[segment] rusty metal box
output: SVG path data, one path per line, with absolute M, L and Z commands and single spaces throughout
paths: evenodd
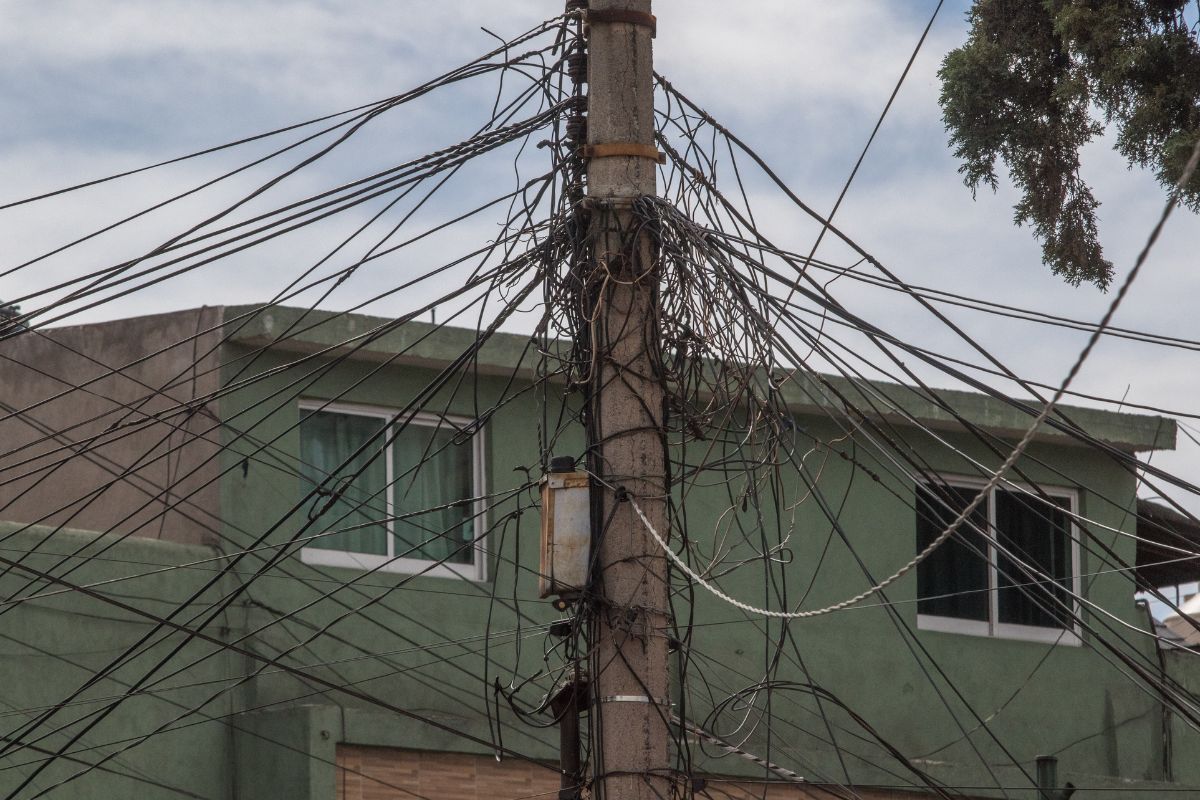
M 570 597 L 578 595 L 587 584 L 591 540 L 590 482 L 587 472 L 550 472 L 543 477 L 541 487 L 542 512 L 539 596 L 545 598 L 554 595 Z

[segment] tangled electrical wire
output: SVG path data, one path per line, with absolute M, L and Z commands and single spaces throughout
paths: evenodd
M 927 549 L 956 547 L 995 568 L 1006 586 L 1134 688 L 1200 734 L 1200 701 L 1142 645 L 1157 633 L 1133 627 L 1089 596 L 1088 585 L 1105 572 L 1141 579 L 1117 542 L 1131 536 L 1129 498 L 1103 486 L 1087 486 L 1089 506 L 1061 507 L 1052 486 L 1078 486 L 1078 478 L 1034 448 L 999 471 L 1014 443 L 974 421 L 924 376 L 933 373 L 976 389 L 1030 423 L 1088 451 L 1130 482 L 1195 494 L 1197 486 L 1102 440 L 942 313 L 944 303 L 1158 345 L 1195 349 L 1195 342 L 1023 310 L 910 285 L 793 193 L 759 155 L 663 77 L 656 76 L 660 190 L 615 213 L 610 201 L 587 195 L 584 13 L 575 2 L 566 11 L 413 91 L 145 168 L 151 169 L 299 132 L 301 138 L 0 272 L 12 277 L 203 191 L 295 158 L 241 195 L 143 251 L 18 295 L 0 318 L 0 358 L 11 369 L 61 384 L 54 392 L 4 398 L 0 423 L 23 432 L 0 446 L 0 515 L 18 522 L 0 535 L 1 619 L 71 596 L 141 625 L 131 640 L 94 661 L 0 632 L 1 637 L 75 669 L 73 687 L 50 702 L 2 711 L 0 782 L 11 797 L 38 797 L 98 772 L 189 797 L 203 796 L 159 779 L 129 760 L 170 732 L 212 723 L 305 758 L 321 758 L 245 724 L 246 715 L 322 699 L 347 714 L 371 708 L 561 778 L 544 760 L 557 747 L 545 733 L 576 711 L 554 705 L 559 691 L 603 672 L 594 618 L 609 611 L 594 586 L 556 619 L 530 600 L 537 576 L 527 545 L 540 475 L 553 456 L 576 446 L 598 482 L 598 408 L 608 377 L 600 357 L 602 298 L 624 276 L 598 268 L 612 253 L 644 246 L 654 295 L 652 331 L 639 332 L 662 408 L 659 442 L 667 526 L 653 535 L 671 552 L 664 637 L 671 643 L 671 700 L 659 709 L 670 735 L 671 785 L 684 796 L 744 796 L 759 778 L 853 799 L 863 786 L 890 786 L 954 797 L 966 792 L 929 767 L 932 753 L 974 764 L 1001 794 L 1037 785 L 1025 758 L 994 722 L 1043 667 L 1054 645 L 995 710 L 967 697 L 948 658 L 919 637 L 885 573 L 865 546 L 855 492 L 948 531 Z M 55 325 L 329 222 L 348 219 L 351 231 L 298 269 L 269 300 L 222 317 L 196 313 L 194 333 L 153 344 L 125 364 L 56 333 Z M 497 83 L 490 117 L 461 141 L 298 198 L 280 193 L 410 103 L 487 78 Z M 833 649 L 842 615 L 873 607 L 872 629 L 913 662 L 952 738 L 929 742 L 873 715 L 842 677 L 814 664 L 813 648 Z M 1092 570 L 1079 585 L 1044 570 L 1034 553 L 959 506 L 946 464 L 983 486 L 1004 488 L 1020 512 L 1056 525 L 1063 514 Z M 869 283 L 896 292 L 977 353 L 984 364 L 938 355 L 853 312 L 818 275 Z M 370 395 L 400 370 L 412 370 L 411 390 L 380 414 L 379 430 L 325 467 L 298 456 L 295 443 L 306 421 Z M 444 454 L 496 432 L 494 465 L 509 468 L 456 501 L 400 510 L 392 498 Z M 751 180 L 774 191 L 860 259 L 850 267 L 822 261 L 772 239 L 753 213 Z M 305 561 L 305 550 L 402 522 L 423 536 L 354 573 Z M 127 563 L 125 545 L 185 524 L 217 552 L 168 566 Z M 205 499 L 219 486 L 252 473 L 280 493 L 268 516 L 235 520 Z M 512 163 L 501 194 L 444 204 L 445 186 L 505 153 Z M 455 430 L 402 470 L 390 454 L 424 414 Z M 603 733 L 593 720 L 581 734 L 581 765 L 570 790 L 603 787 Z M 445 629 L 419 607 L 445 593 L 481 605 L 480 624 Z M 163 611 L 118 588 L 186 575 Z M 489 576 L 437 590 L 422 579 L 478 558 Z M 380 266 L 396 267 L 384 285 L 336 312 L 323 311 Z M 151 727 L 112 736 L 135 702 L 163 703 Z M 403 299 L 408 306 L 359 330 L 343 328 L 352 312 Z M 122 513 L 106 518 L 101 539 L 72 537 L 71 527 L 95 528 L 108 498 L 121 491 Z M 500 431 L 517 420 L 537 426 L 536 446 L 520 449 Z M 0 212 L 137 174 L 136 170 L 0 206 Z M 30 352 L 53 352 L 87 368 L 68 380 Z M 334 758 L 327 766 L 411 796 L 423 796 Z M 1195 542 L 1162 528 L 1173 558 L 1198 559 Z M 496 217 L 492 238 L 463 248 L 461 230 Z M 184 367 L 150 373 L 141 368 L 189 348 Z M 90 567 L 110 560 L 134 571 L 98 581 Z M 46 413 L 74 402 L 88 410 L 62 425 Z M 978 374 L 1002 378 L 1022 390 L 1021 400 L 987 384 Z M 442 554 L 400 574 L 394 568 L 434 547 Z M 461 509 L 465 522 L 431 526 L 432 514 Z M 837 560 L 856 586 L 825 579 Z M 372 485 L 362 477 L 387 461 L 386 481 Z M 101 480 L 73 486 L 81 466 Z

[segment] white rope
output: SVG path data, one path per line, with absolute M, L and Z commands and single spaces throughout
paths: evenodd
M 1129 274 L 1061 385 L 1041 410 L 1015 448 L 963 511 L 928 545 L 912 559 L 889 577 L 851 598 L 823 608 L 805 611 L 777 611 L 755 607 L 737 600 L 706 581 L 682 560 L 659 534 L 633 499 L 627 498 L 651 535 L 664 551 L 692 580 L 717 597 L 742 610 L 768 617 L 786 619 L 812 618 L 850 607 L 880 592 L 912 571 L 952 535 L 975 511 L 1022 455 L 1035 436 L 1037 431 L 1063 397 L 1112 319 L 1141 268 L 1167 219 L 1179 200 L 1179 194 L 1200 164 L 1200 140 L 1198 140 L 1176 185 L 1179 191 L 1173 194 Z
M 629 498 L 629 502 L 649 533 L 675 564 L 696 583 L 720 599 L 735 607 L 751 613 L 774 618 L 793 619 L 818 615 L 826 612 L 825 608 L 820 610 L 787 612 L 760 608 L 744 603 L 729 595 L 706 581 L 678 556 L 666 543 L 652 525 L 636 502 Z M 850 604 L 858 600 L 845 601 Z
M 797 619 L 816 617 L 850 607 L 876 594 L 902 578 L 918 566 L 936 549 L 954 534 L 1001 482 L 1008 471 L 1022 455 L 1035 436 L 1038 429 L 1046 420 L 1065 394 L 1090 354 L 1096 343 L 1107 328 L 1142 266 L 1171 212 L 1178 203 L 1180 194 L 1200 164 L 1200 140 L 1198 140 L 1176 185 L 1178 191 L 1173 194 L 1116 296 L 1087 342 L 1059 388 L 1041 410 L 1017 445 L 974 498 L 941 533 L 910 561 L 890 576 L 851 598 L 823 608 L 805 611 L 778 611 L 756 607 L 737 600 L 706 581 L 679 557 L 659 534 L 633 499 L 627 498 L 651 535 L 664 551 L 690 578 L 715 596 L 744 611 L 772 618 Z
M 794 783 L 811 785 L 809 781 L 799 774 L 734 745 L 710 732 L 691 722 L 683 721 L 682 723 L 691 734 L 720 748 L 729 754 L 737 755 L 758 765 L 764 767 L 785 780 Z M 676 715 L 672 714 L 671 718 L 672 722 L 678 724 L 681 719 Z
M 1091 348 L 1089 343 L 1065 381 L 1035 419 L 1024 436 L 1005 461 L 968 505 L 941 533 L 910 561 L 890 576 L 853 597 L 823 608 L 804 611 L 780 611 L 760 608 L 739 601 L 707 582 L 679 557 L 659 534 L 633 499 L 628 498 L 636 513 L 651 535 L 664 551 L 690 578 L 715 596 L 744 611 L 772 618 L 789 619 L 813 618 L 853 606 L 882 591 L 911 572 L 951 536 L 976 510 L 1020 457 L 1034 437 L 1038 429 L 1061 399 Z M 1111 311 L 1098 331 L 1102 330 L 1111 317 Z

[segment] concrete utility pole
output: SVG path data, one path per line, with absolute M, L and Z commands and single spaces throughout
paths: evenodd
M 656 800 L 673 796 L 670 766 L 667 560 L 623 494 L 635 501 L 658 531 L 667 536 L 665 452 L 662 433 L 664 392 L 660 377 L 658 278 L 650 236 L 632 233 L 632 199 L 656 193 L 657 152 L 654 142 L 652 43 L 654 27 L 650 0 L 590 0 L 587 11 L 588 43 L 587 196 L 595 254 L 592 337 L 596 358 L 593 369 L 591 467 L 607 485 L 594 487 L 601 495 L 597 529 L 593 533 L 599 594 L 591 675 L 597 779 L 593 792 L 606 800 Z

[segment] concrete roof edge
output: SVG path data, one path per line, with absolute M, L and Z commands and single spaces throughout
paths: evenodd
M 92 330 L 136 323 L 147 323 L 160 319 L 165 319 L 186 314 L 194 314 L 202 312 L 211 312 L 216 315 L 218 319 L 223 319 L 225 306 L 218 304 L 191 307 L 162 312 L 157 312 L 108 320 L 57 325 L 40 329 L 43 334 L 66 333 L 79 330 Z M 258 306 L 244 306 L 248 310 Z M 178 346 L 181 342 L 172 346 Z
M 164 566 L 210 558 L 220 553 L 217 549 L 209 545 L 185 543 L 124 533 L 115 533 L 57 526 L 50 524 L 34 524 L 0 520 L 0 535 L 12 538 L 18 549 L 30 552 L 42 552 L 43 546 L 50 547 L 49 555 L 63 555 L 58 551 L 65 548 L 65 552 L 76 552 L 82 547 L 94 545 L 101 551 L 116 546 L 126 549 L 139 549 L 149 553 L 170 553 L 159 562 Z
M 231 341 L 255 347 L 272 347 L 295 352 L 340 354 L 356 350 L 353 357 L 374 361 L 390 360 L 399 365 L 439 367 L 461 354 L 474 341 L 475 330 L 413 321 L 397 325 L 394 319 L 355 313 L 315 311 L 289 306 L 238 305 L 224 307 L 226 324 L 239 326 L 229 334 Z M 922 394 L 915 386 L 883 382 L 856 383 L 839 376 L 822 376 L 820 380 L 808 376 L 785 387 L 784 397 L 796 413 L 825 413 L 840 406 L 838 392 L 857 405 L 865 400 L 886 398 L 896 408 L 884 416 L 891 421 L 909 425 L 918 423 L 942 430 L 962 429 L 955 415 L 1004 438 L 1021 437 L 1032 419 L 1030 413 L 999 398 L 964 390 L 936 390 L 947 409 Z M 1069 420 L 1094 438 L 1127 452 L 1175 449 L 1177 430 L 1175 420 L 1162 416 L 1124 413 L 1086 407 L 1062 405 L 1059 420 Z M 529 336 L 497 332 L 481 350 L 475 365 L 482 374 L 511 374 L 515 365 L 526 376 L 534 374 L 533 350 Z M 1062 443 L 1079 443 L 1068 431 L 1045 423 L 1037 439 Z

